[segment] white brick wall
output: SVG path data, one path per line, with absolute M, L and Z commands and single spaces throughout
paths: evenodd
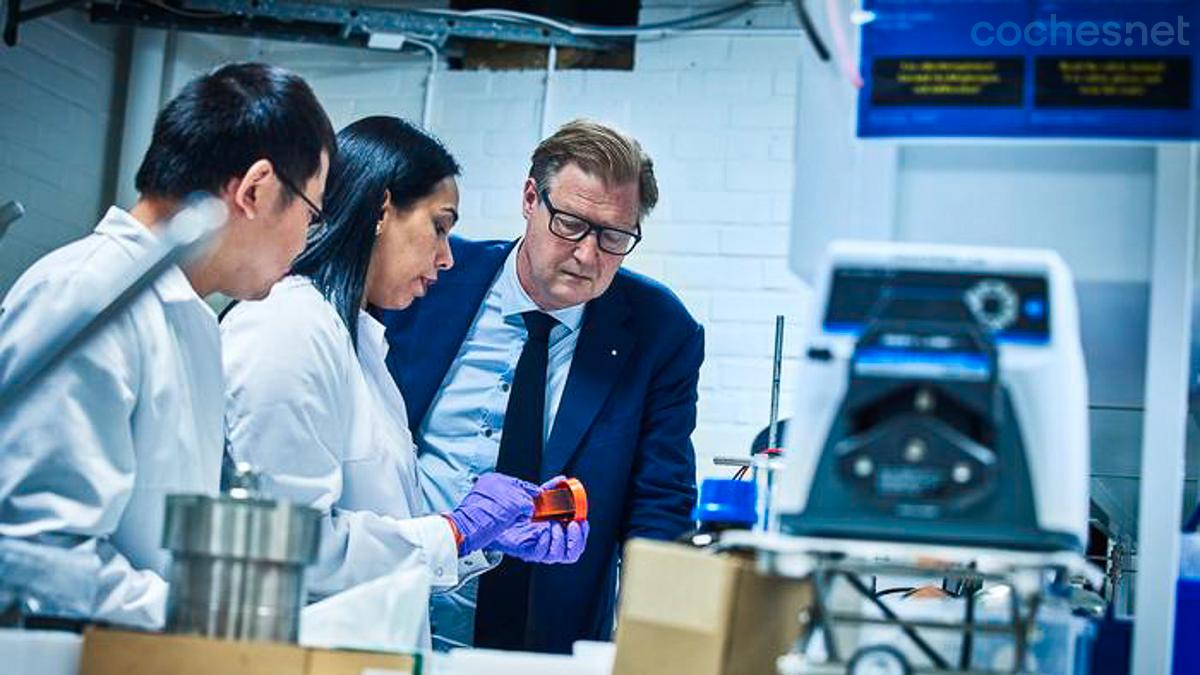
M 789 315 L 782 412 L 789 416 L 799 346 L 797 321 L 806 300 L 805 287 L 786 269 L 793 174 L 794 113 L 798 62 L 807 47 L 800 36 L 756 37 L 722 34 L 639 42 L 634 71 L 559 71 L 554 74 L 546 112 L 549 129 L 580 115 L 610 121 L 635 135 L 655 159 L 662 200 L 645 227 L 647 239 L 626 264 L 672 286 L 707 331 L 707 356 L 701 377 L 700 423 L 695 437 L 701 476 L 729 473 L 712 467 L 713 455 L 746 453 L 753 436 L 767 423 L 774 314 Z M 528 157 L 539 138 L 545 79 L 544 72 L 437 72 L 432 127 L 463 165 L 461 234 L 477 238 L 514 237 L 522 230 L 519 190 L 528 168 Z M 420 120 L 427 59 L 394 54 L 210 37 L 179 36 L 173 89 L 193 74 L 227 59 L 263 59 L 292 68 L 309 79 L 338 127 L 366 114 L 387 113 Z M 698 10 L 698 2 L 644 2 L 643 20 L 661 20 Z M 790 9 L 769 7 L 725 25 L 794 25 Z
M 0 203 L 17 198 L 27 209 L 25 217 L 17 221 L 0 244 L 0 295 L 6 292 L 23 270 L 48 251 L 90 231 L 112 199 L 116 141 L 119 137 L 120 117 L 117 113 L 124 98 L 116 72 L 124 42 L 124 30 L 88 24 L 81 12 L 69 11 L 21 25 L 17 48 L 0 47 Z

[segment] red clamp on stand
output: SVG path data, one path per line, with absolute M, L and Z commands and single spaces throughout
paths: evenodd
M 555 520 L 565 522 L 587 520 L 587 495 L 584 486 L 578 479 L 568 478 L 557 486 L 539 493 L 534 499 L 534 507 L 533 522 Z

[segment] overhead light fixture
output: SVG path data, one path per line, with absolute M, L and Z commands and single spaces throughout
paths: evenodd
M 856 9 L 850 14 L 850 20 L 852 24 L 861 26 L 873 22 L 877 17 L 876 13 L 868 10 Z
M 371 32 L 368 37 L 367 44 L 368 48 L 375 49 L 397 51 L 401 50 L 407 40 L 405 35 L 400 33 L 376 32 Z

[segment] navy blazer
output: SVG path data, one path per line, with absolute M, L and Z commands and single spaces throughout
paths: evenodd
M 630 537 L 673 539 L 691 529 L 695 492 L 695 457 L 690 438 L 696 423 L 698 375 L 703 358 L 703 331 L 675 295 L 659 283 L 636 273 L 621 269 L 605 294 L 588 303 L 565 388 L 541 462 L 542 481 L 561 473 L 581 479 L 589 494 L 590 535 L 583 557 L 574 565 L 534 566 L 529 650 L 568 653 L 574 640 L 611 640 L 618 563 L 623 543 Z M 456 263 L 425 296 L 405 310 L 382 312 L 389 348 L 387 364 L 406 401 L 411 430 L 416 434 L 486 295 L 515 242 L 473 242 L 452 237 L 451 246 Z

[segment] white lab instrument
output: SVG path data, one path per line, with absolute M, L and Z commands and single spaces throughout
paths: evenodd
M 895 243 L 836 242 L 830 246 L 819 275 L 806 356 L 797 380 L 804 383 L 782 478 L 774 496 L 780 532 L 796 536 L 909 542 L 1037 551 L 1082 551 L 1087 539 L 1089 460 L 1086 382 L 1073 280 L 1061 258 L 1052 251 Z

